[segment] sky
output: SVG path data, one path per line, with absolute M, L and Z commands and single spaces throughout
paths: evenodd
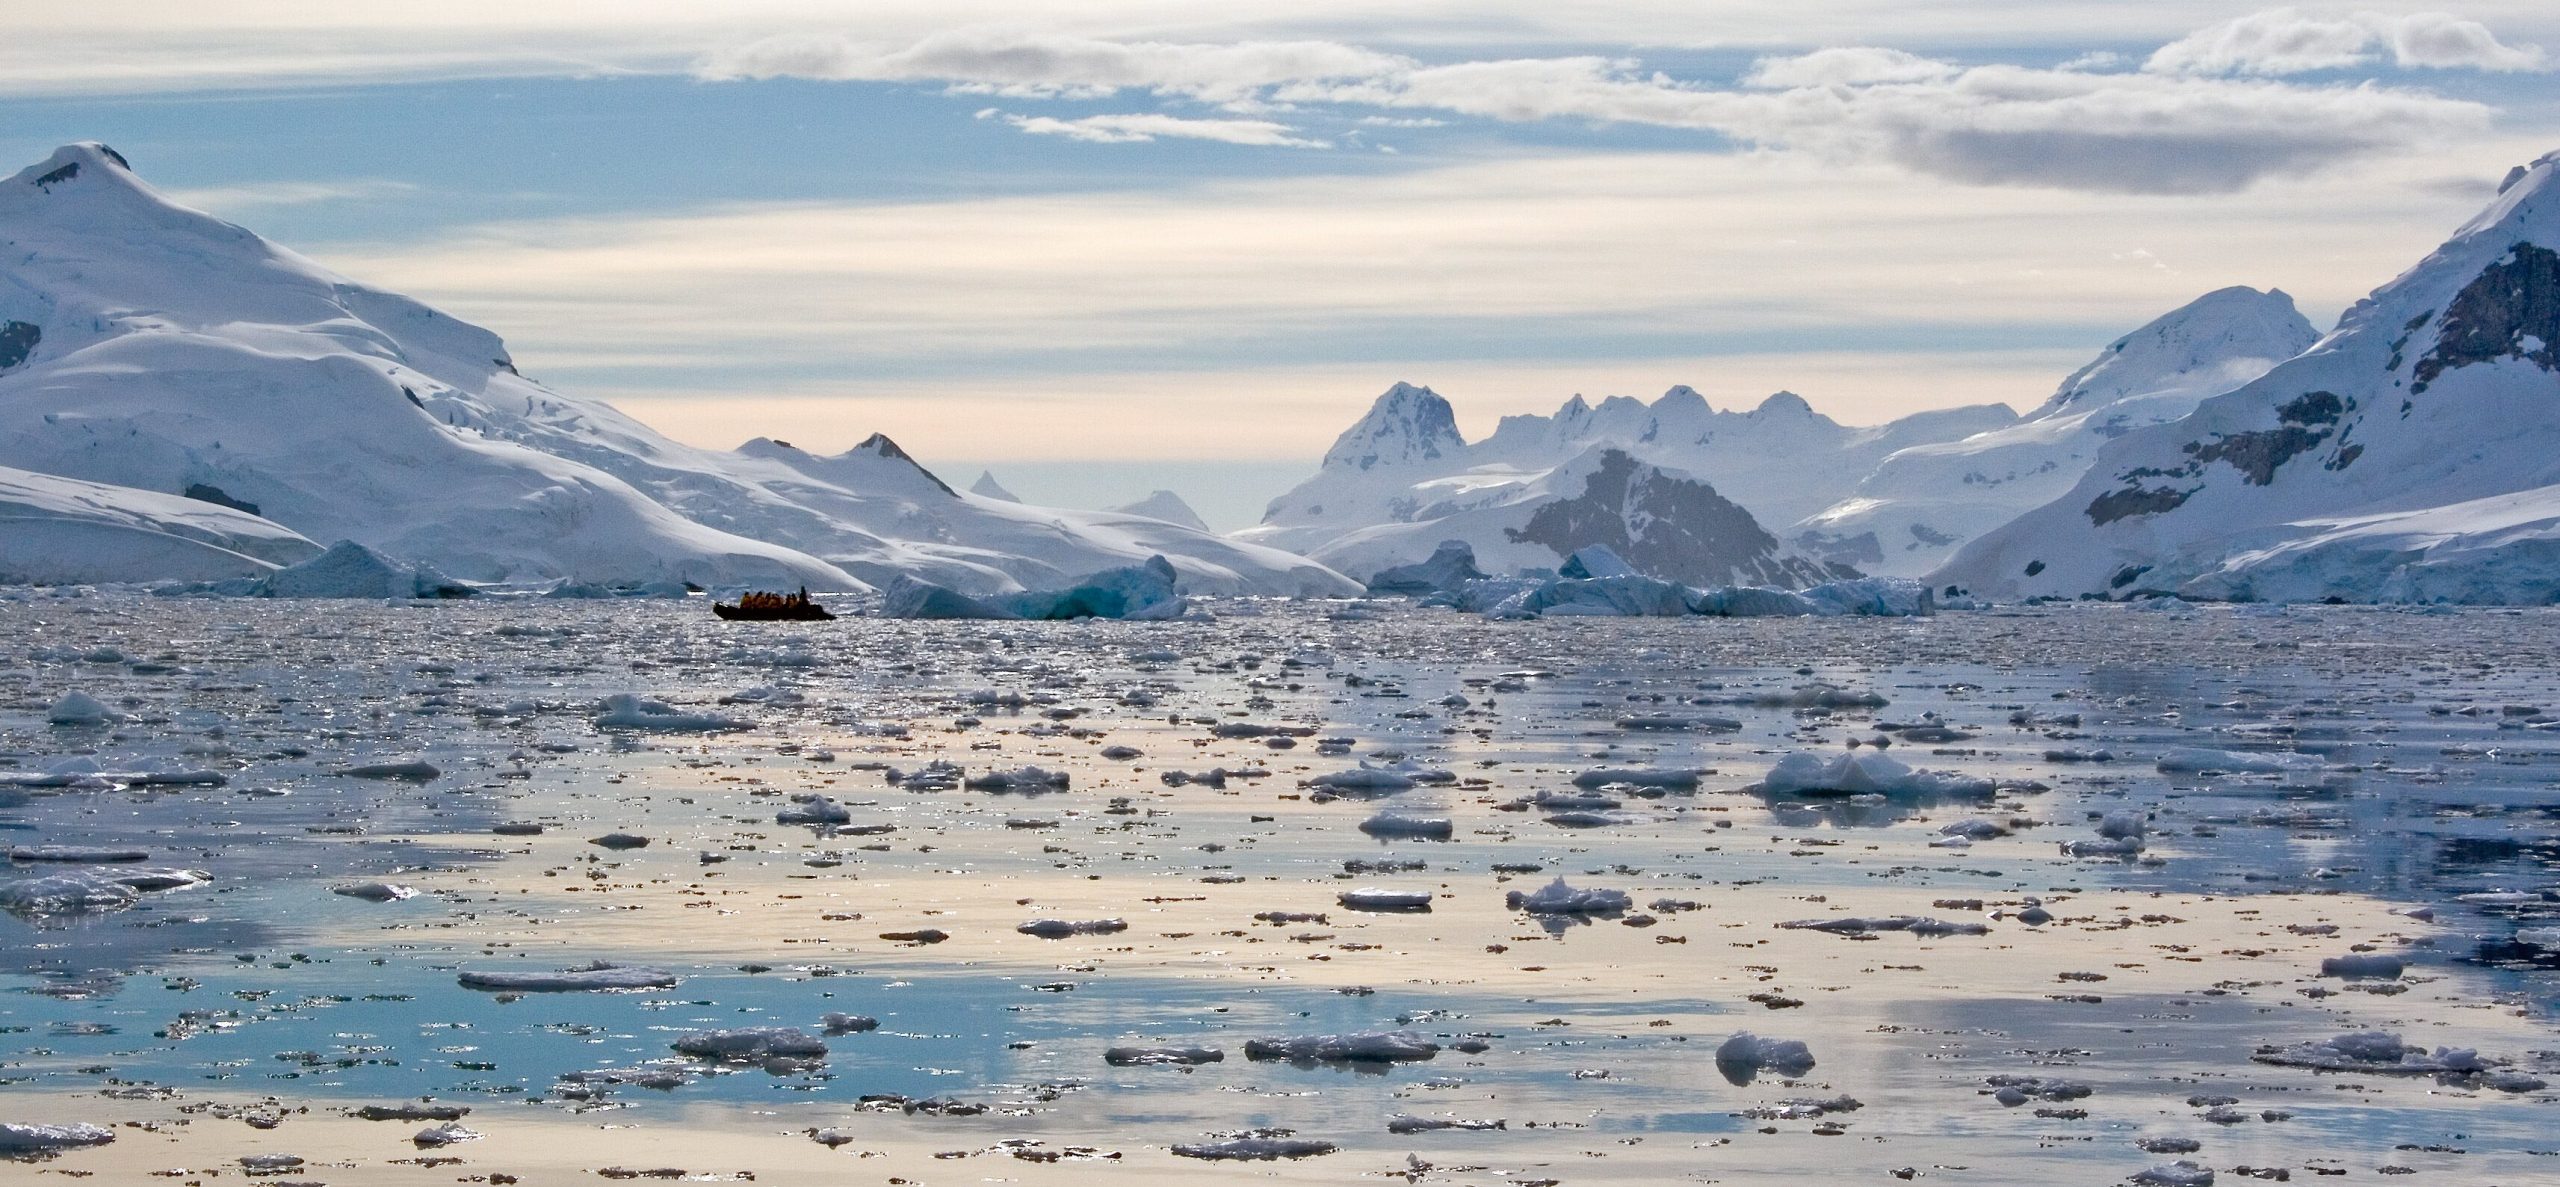
M 525 371 L 569 393 L 608 399 L 679 439 L 722 448 L 764 434 L 831 451 L 883 430 L 957 484 L 988 468 L 1024 497 L 1091 507 L 1172 486 L 1221 528 L 1247 524 L 1393 381 L 1428 384 L 1451 398 L 1471 438 L 1504 415 L 1691 384 L 1717 405 L 1748 407 L 1780 388 L 1851 424 L 1968 402 L 2031 406 L 2108 341 L 2199 294 L 2232 284 L 2284 288 L 2318 325 L 2416 260 L 2484 202 L 2508 167 L 2560 148 L 2560 5 L 2516 0 L 2439 6 L 1888 0 L 1523 3 L 800 0 L 307 3 L 301 0 L 18 1 L 0 49 L 0 159 L 30 164 L 68 140 L 106 140 L 156 186 L 363 281 L 414 295 L 502 334 Z

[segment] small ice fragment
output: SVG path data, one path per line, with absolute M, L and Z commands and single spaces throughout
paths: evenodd
M 1803 1041 L 1769 1039 L 1739 1031 L 1718 1047 L 1714 1057 L 1719 1071 L 1736 1084 L 1747 1084 L 1758 1071 L 1767 1070 L 1789 1077 L 1800 1076 L 1817 1064 L 1808 1047 Z
M 74 690 L 65 693 L 53 703 L 48 711 L 47 720 L 51 725 L 69 727 L 85 727 L 103 725 L 118 717 L 102 702 L 85 692 Z
M 1341 906 L 1349 909 L 1369 911 L 1405 911 L 1426 912 L 1431 909 L 1433 894 L 1428 891 L 1402 891 L 1373 887 L 1362 887 L 1340 892 L 1336 898 Z
M 421 760 L 410 760 L 358 765 L 337 772 L 344 777 L 389 780 L 428 781 L 441 777 L 442 771 L 432 764 Z
M 89 1123 L 47 1124 L 19 1123 L 0 1123 L 0 1155 L 25 1155 L 107 1144 L 115 1140 L 114 1134 L 104 1127 Z
M 419 893 L 414 888 L 380 881 L 369 881 L 332 886 L 332 893 L 339 895 L 378 903 L 404 900 L 414 897 Z
M 1427 1061 L 1436 1055 L 1440 1047 L 1409 1031 L 1364 1032 L 1259 1038 L 1248 1040 L 1244 1047 L 1247 1059 L 1259 1061 L 1375 1063 Z
M 1431 817 L 1408 814 L 1389 810 L 1377 813 L 1363 821 L 1358 827 L 1364 834 L 1381 837 L 1406 837 L 1439 840 L 1451 840 L 1454 834 L 1454 824 L 1448 817 Z
M 2352 979 L 2398 979 L 2406 968 L 2406 960 L 2398 955 L 2378 954 L 2356 954 L 2324 958 L 2321 965 L 2321 975 Z
M 458 984 L 464 988 L 496 992 L 560 992 L 629 991 L 670 988 L 679 984 L 683 978 L 667 970 L 644 966 L 622 966 L 599 961 L 588 965 L 549 972 L 464 969 L 458 975 Z
M 1128 925 L 1124 920 L 1114 918 L 1086 921 L 1076 921 L 1056 919 L 1043 919 L 1026 922 L 1017 926 L 1017 932 L 1042 938 L 1055 939 L 1079 935 L 1110 934 L 1126 930 Z
M 1166 1046 L 1162 1047 L 1112 1047 L 1105 1052 L 1105 1061 L 1114 1066 L 1145 1066 L 1166 1065 L 1193 1066 L 1224 1061 L 1224 1051 L 1218 1048 Z
M 754 1061 L 771 1057 L 824 1058 L 829 1050 L 822 1041 L 795 1028 L 755 1027 L 699 1032 L 680 1037 L 671 1044 L 672 1049 L 685 1056 L 722 1062 Z
M 1624 912 L 1632 907 L 1632 897 L 1622 891 L 1602 888 L 1573 888 L 1560 876 L 1538 890 L 1527 893 L 1512 891 L 1506 895 L 1506 906 L 1533 914 L 1567 915 L 1572 914 L 1612 914 Z

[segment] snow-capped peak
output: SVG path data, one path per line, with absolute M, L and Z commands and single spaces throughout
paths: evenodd
M 2234 286 L 2207 293 L 2111 343 L 2098 357 L 2067 378 L 2033 417 L 2085 412 L 2128 397 L 2186 389 L 2198 398 L 2240 385 L 2308 347 L 2320 337 L 2283 290 Z
M 970 489 L 970 493 L 982 497 L 1010 503 L 1019 503 L 1023 501 L 999 482 L 990 470 L 983 470 Z
M 1762 420 L 1785 419 L 1814 420 L 1818 415 L 1803 397 L 1790 391 L 1781 390 L 1768 396 L 1748 415 Z
M 1338 438 L 1323 460 L 1323 468 L 1368 470 L 1376 466 L 1440 460 L 1465 449 L 1465 441 L 1456 428 L 1453 411 L 1447 400 L 1428 388 L 1397 382 L 1378 398 L 1366 415 Z
M 151 193 L 149 187 L 133 174 L 125 157 L 101 142 L 85 141 L 66 145 L 57 149 L 44 161 L 24 169 L 12 178 L 10 184 L 31 186 L 44 193 L 53 194 L 58 190 L 67 195 L 75 185 L 85 190 L 95 190 L 103 186 L 134 192 Z
M 1188 504 L 1173 490 L 1157 489 L 1143 500 L 1110 508 L 1114 512 L 1143 516 L 1205 531 L 1210 530 L 1208 526 Z

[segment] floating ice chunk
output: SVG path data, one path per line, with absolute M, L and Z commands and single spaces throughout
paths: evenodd
M 1163 556 L 1153 556 L 1140 565 L 1110 569 L 1088 575 L 1067 589 L 974 597 L 902 575 L 885 592 L 882 615 L 893 618 L 928 619 L 1061 620 L 1097 618 L 1160 621 L 1178 619 L 1187 611 L 1187 602 L 1176 589 L 1178 574 Z
M 1602 767 L 1583 771 L 1573 779 L 1574 786 L 1587 789 L 1595 789 L 1615 784 L 1644 788 L 1658 788 L 1668 790 L 1693 790 L 1698 788 L 1702 772 L 1694 769 L 1654 768 L 1618 768 Z
M 17 862 L 65 864 L 111 864 L 141 862 L 149 858 L 148 850 L 113 846 L 55 845 L 17 846 L 8 850 L 7 859 Z
M 1452 820 L 1446 817 L 1429 817 L 1390 811 L 1381 811 L 1365 819 L 1358 827 L 1365 834 L 1380 837 L 1401 837 L 1443 840 L 1453 839 L 1454 827 Z
M 2316 1070 L 2406 1075 L 2459 1074 L 2483 1071 L 2489 1066 L 2474 1049 L 2437 1047 L 2431 1052 L 2425 1048 L 2405 1043 L 2396 1034 L 2374 1031 L 2343 1033 L 2328 1039 L 2283 1047 L 2262 1046 L 2251 1056 L 2255 1062 Z
M 1165 1065 L 1193 1066 L 1224 1061 L 1225 1055 L 1221 1048 L 1164 1046 L 1160 1047 L 1114 1047 L 1107 1050 L 1104 1057 L 1107 1063 L 1116 1066 L 1142 1066 Z
M 100 873 L 81 871 L 0 884 L 0 909 L 18 915 L 37 918 L 121 910 L 139 901 L 140 892 Z
M 1030 793 L 1064 790 L 1069 786 L 1070 776 L 1066 771 L 1052 771 L 1036 766 L 1025 766 L 1009 771 L 990 771 L 965 780 L 966 787 L 971 790 L 999 793 Z
M 1937 607 L 1931 589 L 1918 581 L 1906 578 L 1876 577 L 1823 583 L 1801 591 L 1797 595 L 1813 605 L 1815 614 L 1830 616 L 1914 617 L 1933 615 Z
M 2182 1159 L 2168 1163 L 2156 1165 L 2134 1174 L 2130 1181 L 2143 1187 L 2212 1187 L 2217 1177 L 2214 1169 Z
M 616 965 L 600 961 L 585 966 L 548 972 L 523 972 L 508 970 L 461 970 L 457 982 L 464 988 L 496 992 L 552 992 L 631 991 L 672 988 L 683 979 L 673 972 L 652 967 Z
M 729 732 L 751 728 L 751 723 L 743 719 L 716 714 L 683 712 L 664 702 L 630 693 L 606 695 L 599 703 L 594 723 L 599 729 L 668 732 Z
M 1880 917 L 1843 917 L 1780 922 L 1776 926 L 1782 929 L 1819 931 L 1845 935 L 1863 935 L 1880 932 L 1903 932 L 1923 936 L 1976 935 L 1988 934 L 1987 925 L 1967 922 L 1963 923 L 1907 915 Z
M 144 893 L 158 893 L 202 884 L 211 880 L 211 875 L 205 871 L 168 868 L 125 868 L 107 872 L 105 876 L 116 883 Z
M 1304 1158 L 1330 1154 L 1336 1151 L 1336 1144 L 1326 1141 L 1279 1136 L 1248 1136 L 1207 1143 L 1177 1143 L 1170 1148 L 1176 1156 L 1207 1160 L 1248 1160 L 1263 1161 Z
M 2138 836 L 2062 842 L 2059 849 L 2064 855 L 2079 858 L 2123 858 L 2137 856 L 2145 849 L 2144 843 Z
M 880 1025 L 877 1019 L 869 1016 L 837 1012 L 829 1012 L 820 1017 L 820 1026 L 823 1033 L 831 1037 L 875 1031 Z
M 482 1135 L 455 1122 L 446 1122 L 422 1129 L 412 1136 L 412 1143 L 421 1148 L 437 1148 L 458 1143 L 479 1140 Z
M 1419 1117 L 1407 1114 L 1400 1114 L 1388 1118 L 1387 1127 L 1388 1133 L 1400 1135 L 1449 1130 L 1470 1131 L 1506 1130 L 1507 1122 L 1499 1119 L 1481 1120 Z
M 2011 830 L 2005 825 L 1979 817 L 1971 817 L 1943 824 L 1938 830 L 1942 837 L 1960 837 L 1972 840 L 1987 840 L 2008 836 Z
M 680 1037 L 671 1044 L 672 1049 L 689 1057 L 719 1062 L 745 1062 L 775 1057 L 812 1059 L 825 1057 L 829 1050 L 824 1042 L 795 1028 L 752 1027 L 699 1032 Z
M 359 765 L 343 769 L 336 773 L 344 777 L 389 780 L 428 781 L 441 777 L 442 771 L 437 767 L 421 759 Z
M 1623 716 L 1614 722 L 1618 728 L 1633 731 L 1669 732 L 1735 732 L 1742 728 L 1740 721 L 1728 718 L 1657 714 Z
M 115 1140 L 114 1134 L 105 1127 L 87 1123 L 51 1124 L 17 1123 L 0 1123 L 0 1155 L 18 1155 L 39 1154 L 106 1144 Z
M 1737 1032 L 1717 1048 L 1715 1058 L 1719 1071 L 1736 1084 L 1746 1083 L 1759 1071 L 1766 1070 L 1788 1077 L 1800 1076 L 1815 1066 L 1816 1062 L 1807 1045 L 1799 1040 L 1781 1040 L 1764 1038 L 1747 1032 Z
M 2303 754 L 2268 752 L 2237 752 L 2198 748 L 2177 748 L 2162 753 L 2156 761 L 2156 768 L 2163 773 L 2282 773 L 2319 770 L 2323 764 L 2318 758 Z
M 776 823 L 788 825 L 837 825 L 851 823 L 851 811 L 830 797 L 823 795 L 810 795 L 796 798 L 800 801 L 777 812 Z
M 589 844 L 612 851 L 623 851 L 646 848 L 652 844 L 652 839 L 645 836 L 623 832 L 615 832 L 589 839 Z
M 2098 829 L 2100 837 L 2121 840 L 2126 839 L 2139 840 L 2149 832 L 2148 822 L 2139 812 L 2121 811 L 2108 814 L 2102 818 Z
M 1831 756 L 1804 751 L 1783 757 L 1763 780 L 1762 789 L 1770 794 L 1849 794 L 1975 796 L 1989 795 L 1995 787 L 1991 781 L 1954 773 L 1914 769 L 1878 751 L 1850 751 Z
M 2379 979 L 2390 980 L 2399 978 L 2405 970 L 2407 962 L 2400 956 L 2376 953 L 2323 958 L 2321 966 L 2321 975 L 2352 979 Z
M 363 1120 L 379 1122 L 384 1121 L 416 1122 L 421 1121 L 458 1121 L 473 1111 L 467 1106 L 434 1104 L 421 1101 L 382 1105 L 366 1105 L 353 1110 L 351 1115 Z
M 1564 915 L 1621 913 L 1632 908 L 1632 897 L 1622 891 L 1602 888 L 1573 888 L 1560 876 L 1534 892 L 1511 891 L 1506 896 L 1506 906 L 1532 914 Z
M 469 597 L 478 591 L 427 566 L 404 565 L 353 541 L 340 541 L 316 557 L 265 575 L 247 587 L 252 596 L 279 598 L 341 598 L 396 599 Z
M 1434 896 L 1430 891 L 1404 891 L 1373 887 L 1362 887 L 1338 892 L 1337 901 L 1345 908 L 1364 911 L 1429 912 Z
M 112 711 L 102 702 L 85 692 L 74 690 L 65 693 L 53 703 L 48 711 L 47 720 L 52 726 L 85 727 L 104 725 L 113 720 L 121 720 L 123 716 Z
M 1026 922 L 1017 926 L 1016 931 L 1022 934 L 1049 939 L 1065 938 L 1070 936 L 1111 934 L 1126 930 L 1128 926 L 1124 919 L 1112 918 L 1108 919 L 1077 921 L 1054 919 L 1043 919 Z
M 1408 790 L 1418 785 L 1409 774 L 1364 763 L 1360 768 L 1331 772 L 1307 781 L 1307 786 L 1349 795 L 1388 794 Z
M 405 900 L 416 896 L 419 892 L 411 887 L 378 881 L 368 881 L 338 885 L 331 888 L 334 894 L 378 903 Z
M 253 1174 L 276 1173 L 297 1169 L 305 1165 L 306 1160 L 298 1156 L 279 1153 L 269 1153 L 243 1156 L 235 1160 L 243 1169 Z
M 1468 582 L 1484 579 L 1487 575 L 1479 569 L 1471 546 L 1460 540 L 1442 541 L 1429 558 L 1421 562 L 1385 568 L 1372 575 L 1366 585 L 1370 594 L 1383 596 L 1423 596 L 1456 592 Z
M 1435 1057 L 1440 1047 L 1411 1031 L 1383 1031 L 1256 1038 L 1247 1041 L 1244 1048 L 1247 1059 L 1259 1061 L 1385 1063 L 1426 1061 Z

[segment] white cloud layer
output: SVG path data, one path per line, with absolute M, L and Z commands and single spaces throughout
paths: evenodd
M 980 116 L 998 116 L 1028 134 L 1054 135 L 1095 143 L 1141 143 L 1163 138 L 1194 139 L 1251 146 L 1327 148 L 1330 142 L 1298 136 L 1288 125 L 1264 120 L 1189 118 L 1157 113 L 1106 114 L 1072 119 L 1004 113 L 989 109 Z
M 2504 44 L 2484 24 L 2438 11 L 2398 15 L 2375 12 L 2326 15 L 2279 7 L 2212 25 L 2162 47 L 2146 62 L 2146 70 L 2167 74 L 2276 76 L 2368 66 L 2377 60 L 2377 50 L 2388 50 L 2396 66 L 2509 72 L 2546 69 L 2546 55 L 2538 46 Z
M 1425 112 L 1523 123 L 1561 120 L 1683 128 L 1762 148 L 1808 150 L 1834 160 L 1887 160 L 1917 172 L 1972 183 L 2163 193 L 2220 192 L 2393 149 L 2478 134 L 2491 123 L 2489 107 L 2418 90 L 2377 85 L 2307 85 L 2266 77 L 2364 63 L 2375 45 L 2389 44 L 2403 63 L 2507 70 L 2540 60 L 2539 50 L 2505 45 L 2476 23 L 2436 14 L 2316 18 L 2285 8 L 2225 22 L 2160 49 L 2142 71 L 2002 65 L 1968 67 L 1899 49 L 1851 45 L 1758 60 L 1735 88 L 1705 85 L 1647 71 L 1636 59 L 1589 55 L 1430 62 L 1332 42 L 1126 43 L 1013 29 L 955 29 L 896 50 L 804 36 L 759 42 L 707 59 L 697 68 L 705 78 L 796 76 L 931 82 L 966 91 L 1089 98 L 1135 91 L 1256 111 L 1266 107 Z M 1187 134 L 1164 120 L 1148 130 L 1132 115 L 1076 120 L 1010 116 L 1024 131 L 1110 141 L 1188 134 L 1236 143 L 1312 147 L 1317 137 L 1269 122 L 1203 121 Z

